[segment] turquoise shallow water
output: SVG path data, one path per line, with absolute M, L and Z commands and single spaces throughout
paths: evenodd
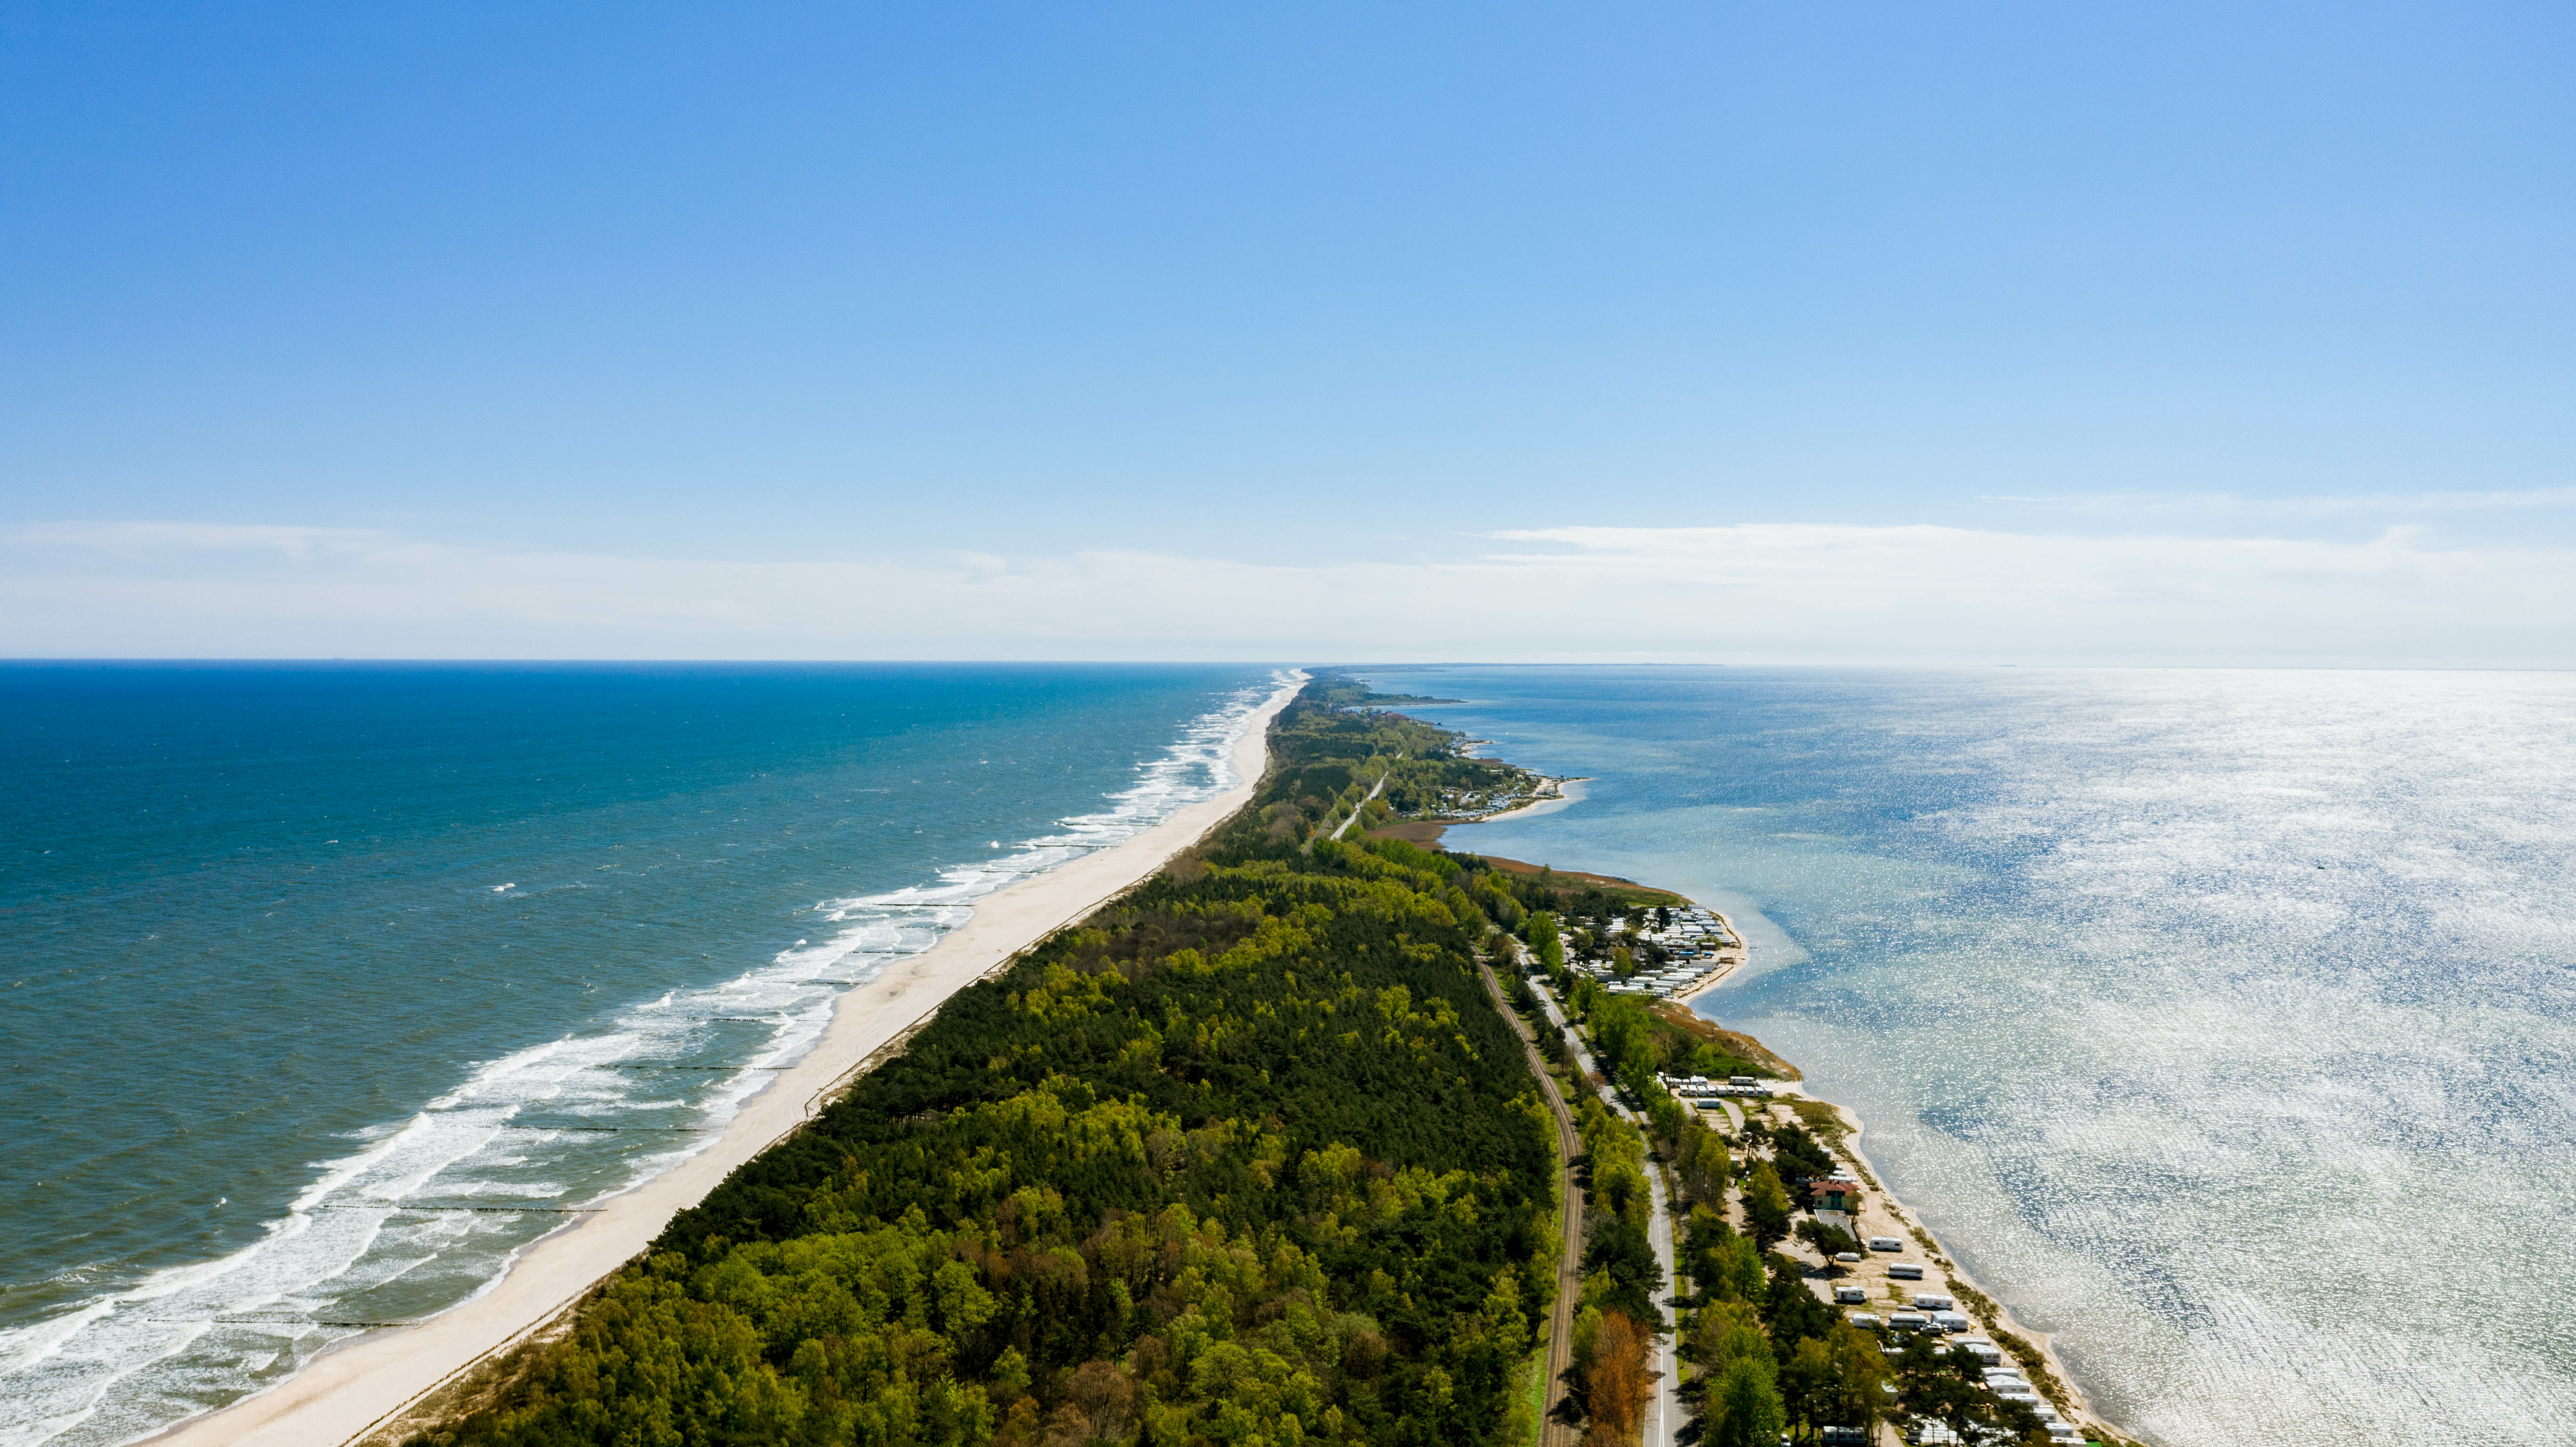
M 668 1163 L 781 1063 L 811 1042 L 838 991 L 928 943 L 999 883 L 1116 841 L 1229 782 L 1226 745 L 1271 678 L 1254 667 L 593 667 L 0 665 L 0 1042 L 10 1063 L 0 1089 L 0 1444 L 118 1443 L 274 1381 L 363 1322 L 414 1318 L 470 1295 L 559 1214 Z
M 1948 674 L 1464 668 L 1377 672 L 1380 686 L 1468 700 L 1423 712 L 1496 741 L 1501 755 L 1555 773 L 1593 775 L 1584 800 L 1558 813 L 1451 831 L 1449 845 L 1648 879 L 1730 908 L 1747 924 L 1758 967 L 1698 1003 L 1798 1060 L 1819 1092 L 1858 1108 L 1882 1173 L 2024 1320 L 2045 1329 L 2114 1420 L 2167 1444 L 2576 1442 L 2576 1272 L 2567 1253 L 2576 1201 L 2576 680 L 2565 675 L 1994 671 Z

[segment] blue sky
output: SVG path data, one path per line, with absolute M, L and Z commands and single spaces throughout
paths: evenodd
M 1421 643 L 1468 656 L 2576 664 L 2576 412 L 2576 10 L 2538 5 L 508 7 L 110 6 L 0 4 L 0 612 L 0 653 L 1271 656 L 1415 653 L 1310 600 L 1364 586 L 1441 613 Z M 1545 588 L 1554 632 L 1533 643 L 1532 588 Z

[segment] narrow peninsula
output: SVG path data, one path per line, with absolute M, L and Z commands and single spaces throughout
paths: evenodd
M 2110 1441 L 2037 1339 L 2016 1329 L 1870 1174 L 1851 1117 L 1800 1092 L 1793 1066 L 1682 1004 L 1742 962 L 1742 938 L 1726 917 L 1645 884 L 1437 849 L 1439 828 L 1550 798 L 1559 782 L 1474 752 L 1465 736 L 1387 707 L 1412 702 L 1330 673 L 1308 683 L 1269 725 L 1267 768 L 1246 804 L 1151 876 L 949 995 L 930 1018 L 875 1053 L 808 1121 L 745 1162 L 541 1330 L 457 1373 L 362 1434 L 385 1447 L 556 1447 L 560 1444 L 922 1444 L 926 1447 L 1667 1444 Z

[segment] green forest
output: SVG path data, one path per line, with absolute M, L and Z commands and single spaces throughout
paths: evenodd
M 1521 922 L 1528 893 L 1476 862 L 1384 840 L 1324 838 L 1380 776 L 1413 808 L 1527 786 L 1523 771 L 1459 755 L 1457 734 L 1373 708 L 1352 684 L 1312 684 L 1273 725 L 1273 767 L 1248 808 L 1149 882 L 947 1002 L 930 1025 L 804 1129 L 749 1163 L 580 1306 L 568 1332 L 504 1361 L 470 1408 L 413 1444 L 1062 1444 L 1486 1443 L 1529 1440 L 1525 1383 L 1554 1280 L 1558 1201 L 1552 1130 L 1518 1044 L 1473 973 L 1474 948 L 1490 928 Z
M 1831 1250 L 1794 1185 L 1832 1170 L 1831 1147 L 1795 1124 L 1753 1122 L 1731 1141 L 1656 1084 L 1656 1071 L 1790 1075 L 1758 1042 L 1577 977 L 1567 958 L 1610 951 L 1611 921 L 1675 897 L 1614 881 L 1513 868 L 1335 828 L 1385 818 L 1390 798 L 1421 814 L 1534 787 L 1535 775 L 1460 752 L 1461 735 L 1383 709 L 1390 698 L 1329 675 L 1308 686 L 1271 727 L 1272 767 L 1246 808 L 1145 884 L 946 1002 L 927 1026 L 808 1125 L 745 1166 L 579 1305 L 567 1329 L 498 1361 L 413 1447 L 512 1447 L 859 1444 L 869 1447 L 1285 1447 L 1300 1443 L 1531 1444 L 1564 1208 L 1553 1123 L 1519 1043 L 1475 971 L 1494 930 L 1518 933 L 1642 1118 L 1643 1132 L 1606 1110 L 1550 1030 L 1540 1048 L 1575 1099 L 1587 1222 L 1570 1346 L 1569 1407 L 1592 1445 L 1635 1441 L 1661 1294 L 1678 1292 L 1680 1356 L 1703 1442 L 1758 1447 L 1905 1414 L 2042 1442 L 2037 1417 L 1984 1394 L 1966 1355 L 1939 1356 L 1920 1334 L 1892 1353 L 1820 1301 L 1780 1244 L 1794 1236 Z M 1647 1243 L 1650 1171 L 1666 1172 L 1680 1219 L 1679 1279 L 1666 1282 Z M 1543 1026 L 1532 990 L 1514 973 L 1515 1005 Z

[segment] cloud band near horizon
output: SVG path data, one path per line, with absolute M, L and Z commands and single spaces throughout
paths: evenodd
M 1287 566 L 1134 550 L 1006 558 L 965 552 L 752 562 L 463 547 L 368 529 L 174 522 L 39 523 L 0 533 L 0 652 L 15 657 L 745 659 L 1436 659 L 1867 664 L 2560 667 L 2576 664 L 2576 549 L 2437 545 L 2402 527 L 2363 542 L 2162 536 L 2078 537 L 1921 525 L 1767 524 L 1674 528 L 1544 528 L 1484 533 L 1471 553 L 1449 561 L 1337 559 Z

